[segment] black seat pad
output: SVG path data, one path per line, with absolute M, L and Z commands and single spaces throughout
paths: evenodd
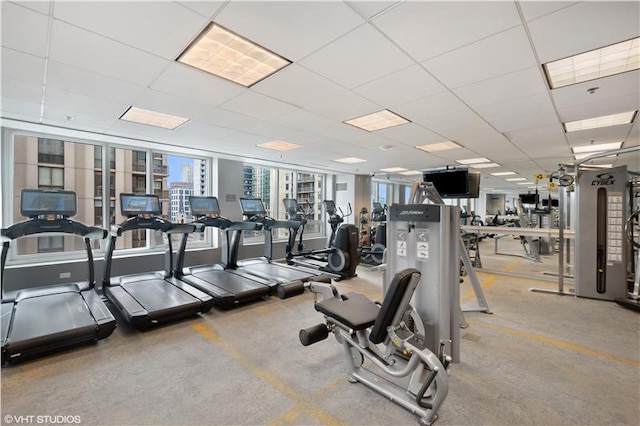
M 335 297 L 321 301 L 315 304 L 315 309 L 329 317 L 334 319 L 344 324 L 348 327 L 354 330 L 360 330 L 365 329 L 373 325 L 380 311 L 380 307 L 364 295 L 357 293 L 347 293 L 339 297 Z

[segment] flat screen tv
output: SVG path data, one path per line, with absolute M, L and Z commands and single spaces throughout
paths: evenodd
M 523 205 L 524 204 L 537 204 L 539 198 L 538 194 L 520 194 L 519 197 Z
M 218 199 L 216 197 L 200 196 L 189 196 L 189 200 L 191 211 L 192 216 L 198 216 L 219 215 L 220 211 Z
M 55 215 L 67 217 L 75 216 L 77 212 L 76 197 L 76 192 L 70 191 L 33 189 L 23 189 L 21 192 L 21 200 L 20 211 L 22 216 L 31 218 L 43 215 Z
M 138 194 L 120 193 L 121 211 L 122 215 L 126 217 L 131 217 L 141 215 L 160 215 L 161 213 L 160 201 L 158 196 L 151 194 L 142 195 Z
M 551 199 L 551 207 L 559 207 L 559 200 L 557 199 Z M 547 198 L 543 199 L 542 200 L 542 206 L 544 207 L 548 207 L 549 205 L 549 199 Z
M 255 198 L 240 198 L 240 203 L 243 216 L 244 215 L 255 215 L 259 214 L 266 215 L 266 211 L 263 203 L 261 199 Z
M 469 173 L 467 169 L 463 170 L 446 170 L 440 171 L 424 172 L 423 177 L 423 182 L 431 182 L 439 193 L 442 198 L 469 198 Z

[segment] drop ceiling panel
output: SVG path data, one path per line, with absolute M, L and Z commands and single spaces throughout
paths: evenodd
M 316 103 L 306 106 L 305 109 L 319 114 L 323 116 L 340 122 L 384 109 L 383 107 L 364 98 L 348 90 L 344 90 L 334 94 L 328 98 L 326 98 Z
M 126 137 L 131 137 L 147 141 L 158 141 L 164 143 L 169 143 L 175 146 L 181 146 L 180 142 L 175 136 L 175 130 L 171 130 L 143 124 L 121 120 L 116 120 L 106 133 L 112 135 Z
M 193 119 L 198 117 L 201 112 L 206 106 L 191 100 L 156 91 L 151 89 L 146 89 L 142 95 L 135 100 L 134 106 L 184 118 Z M 125 112 L 124 109 L 121 114 Z
M 9 2 L 3 1 L 0 5 L 2 13 L 1 26 L 1 42 L 3 47 L 7 47 L 27 53 L 42 57 L 46 56 L 48 29 L 48 16 L 33 11 Z
M 344 2 L 359 12 L 368 19 L 381 12 L 389 8 L 395 4 L 400 3 L 399 1 L 388 1 L 376 0 L 374 1 L 346 1 Z
M 124 80 L 140 85 L 149 85 L 156 77 L 170 62 L 125 45 L 58 21 L 54 21 L 52 33 L 52 38 L 50 52 L 50 59 L 63 63 Z
M 546 83 L 541 75 L 541 69 L 537 66 L 527 68 L 494 78 L 471 84 L 454 89 L 453 92 L 461 98 L 465 103 L 474 108 L 504 102 L 537 94 L 547 92 Z
M 54 11 L 55 18 L 136 48 L 162 57 L 166 59 L 175 59 L 179 54 L 202 29 L 208 21 L 200 15 L 176 3 L 167 1 L 137 2 L 94 1 L 84 2 L 64 2 L 57 2 Z
M 72 125 L 74 128 L 91 132 L 96 132 L 101 133 L 107 131 L 114 123 L 116 119 L 111 119 L 104 115 L 80 109 L 74 110 L 66 107 L 62 108 L 58 108 L 49 106 L 45 106 L 44 112 L 43 123 L 54 126 L 65 127 Z M 65 120 L 65 114 L 73 117 L 72 121 Z
M 99 122 L 112 122 L 120 117 L 128 107 L 128 104 L 109 102 L 87 96 L 57 89 L 50 87 L 46 89 L 45 98 L 45 113 L 49 119 L 57 119 L 49 112 L 54 108 L 58 111 L 63 111 L 58 118 L 63 119 L 65 115 L 74 116 L 74 114 L 80 113 L 95 116 L 97 121 L 97 117 L 105 117 Z
M 246 91 L 219 106 L 224 110 L 246 115 L 265 120 L 274 120 L 291 112 L 296 110 L 296 106 L 250 91 Z
M 414 65 L 380 78 L 353 89 L 353 91 L 381 105 L 392 107 L 396 105 L 406 103 L 444 91 L 445 88 L 419 65 Z
M 555 0 L 553 1 L 521 1 L 518 3 L 522 11 L 524 17 L 526 21 L 529 21 L 554 12 L 576 3 L 576 2 L 559 1 Z
M 182 143 L 187 144 L 191 142 L 198 142 L 200 145 L 209 140 L 224 140 L 225 136 L 233 132 L 231 129 L 211 125 L 193 120 L 188 121 L 190 122 L 185 123 L 174 130 L 174 133 L 178 139 L 182 141 Z
M 447 91 L 394 107 L 394 111 L 404 117 L 414 122 L 424 125 L 429 128 L 428 122 L 438 117 L 449 116 L 454 113 L 469 112 L 469 108 L 453 94 Z
M 18 80 L 42 84 L 44 81 L 44 75 L 45 59 L 6 48 L 2 48 L 1 53 L 1 76 Z
M 217 106 L 233 98 L 246 90 L 244 87 L 221 78 L 216 77 L 212 75 L 177 62 L 172 62 L 160 75 L 151 86 L 153 90 L 177 96 L 203 104 L 211 106 Z
M 561 110 L 564 108 L 579 105 L 587 105 L 600 103 L 610 99 L 622 98 L 631 95 L 637 99 L 640 91 L 640 71 L 633 71 L 596 80 L 572 85 L 552 90 L 551 92 L 555 105 Z M 593 94 L 587 90 L 594 87 L 598 89 Z
M 215 1 L 210 0 L 206 1 L 182 1 L 178 2 L 178 3 L 203 16 L 203 17 L 210 18 L 216 14 L 227 1 Z
M 323 135 L 329 138 L 331 138 L 334 131 L 341 133 L 344 126 L 344 124 L 305 110 L 300 109 L 278 118 L 276 122 L 286 127 L 300 130 L 304 130 L 319 135 Z
M 430 72 L 444 84 L 451 88 L 459 87 L 480 81 L 511 73 L 526 68 L 535 66 L 536 62 L 530 46 L 529 41 L 522 26 L 519 26 L 457 49 L 422 63 Z
M 228 3 L 220 13 L 216 16 L 215 21 L 221 25 L 290 60 L 296 62 L 365 22 L 352 8 L 342 2 L 329 1 L 309 2 L 278 2 L 256 1 L 241 1 Z
M 542 93 L 528 97 L 482 107 L 477 109 L 477 112 L 482 115 L 485 119 L 501 132 L 506 132 L 521 129 L 525 129 L 557 123 L 557 115 L 547 93 Z
M 71 66 L 50 60 L 47 69 L 47 87 L 58 89 L 95 98 L 100 100 L 126 104 L 130 104 L 144 92 L 145 88 L 140 85 L 136 85 L 120 79 L 118 79 L 94 72 Z
M 40 103 L 34 103 L 16 99 L 5 97 L 4 92 L 1 99 L 2 109 L 2 117 L 33 122 L 38 122 L 40 117 L 41 105 Z
M 413 147 L 430 143 L 434 143 L 443 141 L 443 137 L 421 126 L 414 123 L 407 123 L 405 124 L 377 131 L 376 134 L 384 137 L 394 142 Z
M 253 91 L 272 97 L 297 106 L 303 107 L 317 102 L 338 92 L 344 89 L 341 86 L 319 75 L 296 64 L 291 64 L 283 69 L 252 87 Z
M 616 98 L 612 98 L 604 99 L 600 102 L 591 102 L 587 104 L 580 104 L 558 108 L 560 119 L 564 122 L 577 120 L 597 117 L 617 113 L 637 110 L 639 108 L 640 98 L 636 95 L 629 95 Z
M 20 3 L 20 7 L 21 6 L 43 14 L 48 15 L 52 1 L 34 1 L 28 0 L 30 1 L 24 1 Z M 15 1 L 11 3 L 19 3 Z
M 632 126 L 628 124 L 626 125 L 611 126 L 606 128 L 599 128 L 567 133 L 566 136 L 571 146 L 584 145 L 590 144 L 591 141 L 600 142 L 624 141 L 627 136 Z
M 386 38 L 368 24 L 365 24 L 302 60 L 300 64 L 348 88 L 352 88 L 363 84 L 412 65 L 413 61 L 395 46 Z
M 506 137 L 513 142 L 526 142 L 534 144 L 545 141 L 549 141 L 555 143 L 566 143 L 565 138 L 565 132 L 560 124 L 554 124 L 552 125 L 542 126 L 534 128 L 518 130 L 508 132 L 504 132 Z
M 43 90 L 42 85 L 37 83 L 18 80 L 2 76 L 1 83 L 3 97 L 24 101 L 30 103 L 38 104 L 41 102 Z
M 515 5 L 511 2 L 420 2 L 408 1 L 394 8 L 388 12 L 374 19 L 373 23 L 392 39 L 417 61 L 423 61 L 518 25 L 521 23 Z
M 559 59 L 633 38 L 640 34 L 640 3 L 636 1 L 598 1 L 581 2 L 535 20 L 529 23 L 530 34 L 540 61 L 544 63 Z

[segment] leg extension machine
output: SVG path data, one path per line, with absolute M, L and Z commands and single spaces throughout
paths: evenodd
M 329 332 L 333 332 L 338 342 L 343 345 L 349 369 L 349 383 L 360 382 L 418 416 L 420 425 L 431 425 L 437 418 L 438 411 L 448 394 L 448 369 L 452 358 L 444 353 L 444 341 L 435 355 L 414 331 L 417 324 L 408 324 L 404 321 L 411 309 L 410 301 L 421 275 L 417 269 L 408 268 L 395 274 L 382 304 L 376 303 L 359 293 L 346 293 L 340 296 L 333 285 L 311 283 L 310 290 L 323 296 L 323 300 L 315 304 L 315 309 L 325 315 L 325 322 L 300 331 L 299 336 L 302 345 L 307 346 L 327 338 Z M 394 378 L 409 377 L 410 379 L 406 388 L 394 383 Z M 370 370 L 370 366 L 377 367 L 377 373 Z

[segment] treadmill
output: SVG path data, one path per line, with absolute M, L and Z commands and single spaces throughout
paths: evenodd
M 95 289 L 94 266 L 91 245 L 91 239 L 104 239 L 108 232 L 101 228 L 86 225 L 70 219 L 77 213 L 76 192 L 29 189 L 22 189 L 20 213 L 29 219 L 1 230 L 2 245 L 0 287 L 1 299 L 1 360 L 3 365 L 8 362 L 28 359 L 73 346 L 95 342 L 111 335 L 116 326 L 116 321 Z M 5 265 L 11 242 L 19 238 L 40 235 L 47 233 L 74 235 L 83 237 L 87 254 L 88 281 L 47 285 L 7 292 L 4 285 Z
M 138 330 L 145 330 L 154 325 L 209 311 L 215 302 L 211 296 L 184 282 L 172 277 L 173 248 L 172 247 L 171 234 L 193 232 L 195 227 L 189 224 L 175 224 L 161 217 L 160 202 L 158 196 L 151 194 L 142 195 L 122 193 L 120 197 L 122 215 L 128 217 L 126 221 L 112 227 L 106 248 L 103 278 L 103 292 L 131 325 Z M 117 239 L 124 232 L 141 229 L 161 230 L 168 241 L 165 256 L 165 270 L 112 277 L 111 272 L 113 255 Z
M 184 267 L 184 261 L 187 242 L 189 234 L 184 233 L 180 243 L 174 276 L 212 296 L 217 306 L 223 309 L 229 309 L 238 304 L 268 297 L 274 292 L 274 288 L 278 285 L 278 281 L 263 279 L 255 276 L 249 277 L 236 273 L 232 270 L 225 270 L 224 265 L 216 264 Z M 222 239 L 222 259 L 227 259 L 231 241 L 238 239 L 243 230 L 253 230 L 262 228 L 259 224 L 250 222 L 233 222 L 221 216 L 217 197 L 201 196 L 190 196 L 189 201 L 192 215 L 197 218 L 192 224 L 196 226 L 196 231 L 203 232 L 206 227 L 219 228 Z
M 257 223 L 263 226 L 265 241 L 265 256 L 237 261 L 237 248 L 230 252 L 227 266 L 240 272 L 266 279 L 273 279 L 285 286 L 277 292 L 282 299 L 286 292 L 287 285 L 297 293 L 303 288 L 303 283 L 310 281 L 331 282 L 331 277 L 317 270 L 291 266 L 271 262 L 272 256 L 272 230 L 278 228 L 296 229 L 302 225 L 300 221 L 279 221 L 267 216 L 262 200 L 258 198 L 240 198 L 241 209 L 246 222 Z M 237 247 L 239 239 L 234 242 Z

